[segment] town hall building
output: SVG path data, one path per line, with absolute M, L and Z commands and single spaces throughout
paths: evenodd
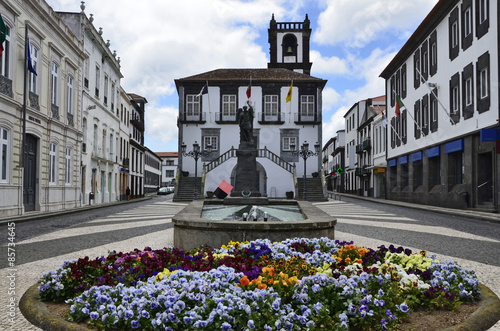
M 240 140 L 240 128 L 238 120 L 238 110 L 246 107 L 253 110 L 253 141 L 258 152 L 257 161 L 259 195 L 271 198 L 284 198 L 291 192 L 296 196 L 302 196 L 302 185 L 297 185 L 299 179 L 306 177 L 306 182 L 318 180 L 308 193 L 309 199 L 324 198 L 325 194 L 321 168 L 321 153 L 308 157 L 304 166 L 304 159 L 295 152 L 306 142 L 314 153 L 313 145 L 322 142 L 322 92 L 327 80 L 310 76 L 311 64 L 309 58 L 310 22 L 307 16 L 303 22 L 276 22 L 273 14 L 268 32 L 270 45 L 270 61 L 267 68 L 245 69 L 219 69 L 175 80 L 179 98 L 178 132 L 179 136 L 179 170 L 177 174 L 175 199 L 181 200 L 182 186 L 191 186 L 193 178 L 198 180 L 196 196 L 203 197 L 207 191 L 215 191 L 223 180 L 234 186 L 237 159 L 236 154 Z M 199 148 L 201 154 L 198 159 L 184 156 L 180 144 L 186 145 L 187 150 Z

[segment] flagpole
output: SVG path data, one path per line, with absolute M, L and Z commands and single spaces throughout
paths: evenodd
M 291 121 L 292 107 L 293 90 L 293 79 L 291 82 L 291 88 L 292 88 L 290 101 L 289 114 L 289 123 L 293 122 Z
M 210 100 L 210 93 L 208 93 L 208 80 L 206 80 L 207 91 L 208 97 L 208 101 L 209 113 L 210 123 L 212 123 L 211 111 Z
M 453 125 L 457 124 L 456 123 L 453 119 L 450 114 L 441 102 L 438 97 L 433 90 L 427 83 L 427 79 L 426 81 L 424 78 L 418 69 L 419 68 L 415 68 L 420 77 L 422 82 L 426 84 L 423 85 L 426 85 L 430 92 L 436 99 L 443 109 L 449 118 Z

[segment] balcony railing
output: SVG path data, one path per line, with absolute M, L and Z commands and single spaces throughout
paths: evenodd
M 1 93 L 10 97 L 13 97 L 12 82 L 10 79 L 2 75 L 0 75 L 0 93 Z
M 39 96 L 36 94 L 30 91 L 29 94 L 29 101 L 30 107 L 34 108 L 38 110 L 40 109 L 39 102 Z
M 305 114 L 295 113 L 294 116 L 294 121 L 300 123 L 318 123 L 322 121 L 322 115 L 321 113 L 309 114 Z
M 194 123 L 206 122 L 206 112 L 201 112 L 203 113 L 195 114 L 195 115 L 183 113 L 179 116 L 179 121 L 184 122 L 196 122 Z
M 356 153 L 358 153 L 358 154 L 363 152 L 363 146 L 362 144 L 358 144 L 357 146 L 356 144 Z
M 220 112 L 216 112 L 215 115 L 215 121 L 218 122 L 236 122 L 236 114 L 225 114 Z
M 367 150 L 371 149 L 372 145 L 371 144 L 371 139 L 367 139 L 363 141 L 362 146 L 363 150 Z
M 70 113 L 67 113 L 67 117 L 68 125 L 74 127 L 74 115 Z
M 284 123 L 285 121 L 285 113 L 283 112 L 272 114 L 264 112 L 259 112 L 257 115 L 258 122 L 261 123 L 274 123 L 272 124 L 279 123 Z
M 57 105 L 51 104 L 52 118 L 58 120 L 60 120 L 59 111 L 59 107 Z

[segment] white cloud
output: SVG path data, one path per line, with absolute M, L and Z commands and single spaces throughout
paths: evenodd
M 167 145 L 169 142 L 177 140 L 178 136 L 177 122 L 178 110 L 172 107 L 157 107 L 153 105 L 148 105 L 147 111 L 145 113 L 147 127 L 146 132 L 149 139 L 161 145 Z M 160 152 L 165 150 L 153 150 L 156 152 Z
M 327 112 L 333 108 L 333 107 L 337 106 L 341 98 L 341 95 L 334 89 L 330 87 L 326 87 L 323 91 L 322 95 L 323 107 L 323 113 Z
M 313 40 L 321 44 L 328 44 L 332 45 L 344 43 L 352 47 L 362 47 L 372 41 L 377 40 L 382 34 L 392 33 L 400 38 L 405 38 L 405 35 L 398 35 L 400 30 L 405 30 L 413 26 L 422 20 L 437 2 L 437 0 L 395 0 L 391 1 L 383 0 L 328 0 L 327 7 L 320 15 L 318 21 L 318 28 L 313 36 Z
M 310 53 L 310 59 L 313 64 L 312 71 L 314 72 L 313 76 L 320 76 L 326 74 L 341 75 L 345 75 L 349 73 L 348 63 L 347 63 L 346 59 L 342 59 L 336 56 L 327 57 L 323 57 L 319 51 L 311 50 Z
M 336 96 L 335 101 L 338 101 L 339 107 L 330 118 L 325 117 L 325 111 L 323 114 L 323 143 L 326 143 L 330 138 L 335 136 L 337 131 L 345 128 L 345 121 L 343 116 L 352 106 L 359 101 L 379 96 L 385 94 L 385 81 L 379 75 L 394 56 L 396 52 L 391 52 L 388 50 L 374 49 L 368 58 L 358 58 L 354 56 L 349 56 L 349 66 L 356 69 L 352 72 L 353 77 L 358 78 L 360 86 L 355 89 L 347 89 L 339 93 L 335 91 Z M 323 95 L 324 99 L 328 100 L 331 92 L 327 87 Z M 324 110 L 329 110 L 329 104 L 324 101 Z

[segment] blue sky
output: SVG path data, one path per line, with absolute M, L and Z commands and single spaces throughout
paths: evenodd
M 311 75 L 328 81 L 323 93 L 323 144 L 344 126 L 344 113 L 357 101 L 384 94 L 384 81 L 378 76 L 437 2 L 437 0 L 232 0 L 144 0 L 140 2 L 132 0 L 86 0 L 85 14 L 93 14 L 95 27 L 103 27 L 103 38 L 110 41 L 112 51 L 116 50 L 121 60 L 123 78 L 120 82 L 126 91 L 144 96 L 149 102 L 146 106 L 146 124 L 145 145 L 155 152 L 177 151 L 177 127 L 178 97 L 173 80 L 220 68 L 266 68 L 269 61 L 269 47 L 267 30 L 273 12 L 278 22 L 302 22 L 307 13 L 311 22 L 312 36 L 310 45 L 312 66 Z M 80 0 L 45 0 L 56 11 L 80 12 Z

